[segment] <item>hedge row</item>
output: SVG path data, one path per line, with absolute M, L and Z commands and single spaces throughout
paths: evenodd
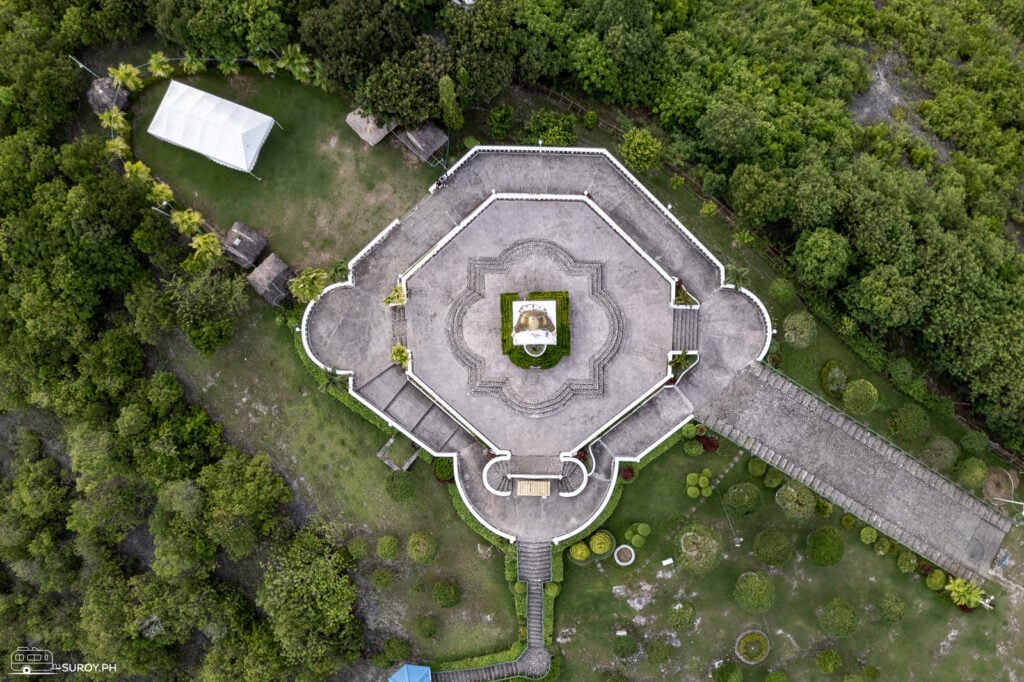
M 614 512 L 621 497 L 623 488 L 621 484 L 617 484 L 609 501 L 605 508 L 594 522 L 571 537 L 559 543 L 556 547 L 560 553 L 580 541 L 592 534 L 592 532 L 602 526 Z
M 519 658 L 526 649 L 525 643 L 517 641 L 506 650 L 470 658 L 447 662 L 431 666 L 432 670 L 436 672 L 445 671 L 451 671 L 482 667 L 513 661 Z

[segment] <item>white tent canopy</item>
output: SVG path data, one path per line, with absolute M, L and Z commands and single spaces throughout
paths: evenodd
M 272 117 L 176 81 L 172 81 L 148 129 L 150 134 L 160 139 L 197 152 L 217 163 L 238 170 L 251 172 L 256 163 L 261 148 L 275 122 Z

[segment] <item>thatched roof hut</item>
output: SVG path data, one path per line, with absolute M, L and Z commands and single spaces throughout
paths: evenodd
M 290 295 L 288 287 L 288 281 L 295 277 L 294 273 L 282 259 L 272 252 L 266 259 L 247 276 L 249 282 L 257 292 L 271 305 L 277 305 Z
M 97 114 L 104 112 L 115 106 L 124 111 L 129 97 L 125 91 L 115 86 L 112 78 L 110 76 L 94 79 L 87 94 L 87 99 L 92 110 Z
M 422 162 L 427 163 L 448 141 L 448 136 L 442 129 L 432 122 L 428 122 L 416 129 L 404 129 L 396 134 L 399 140 L 406 147 Z
M 365 115 L 359 110 L 354 110 L 346 116 L 346 122 L 356 133 L 362 139 L 371 146 L 374 146 L 386 137 L 393 129 L 394 125 L 380 126 L 372 116 Z
M 240 222 L 235 222 L 222 241 L 225 254 L 228 258 L 243 268 L 250 269 L 254 267 L 267 244 L 267 239 L 251 228 Z

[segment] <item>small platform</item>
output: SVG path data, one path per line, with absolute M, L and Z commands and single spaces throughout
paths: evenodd
M 550 480 L 523 479 L 516 479 L 516 496 L 521 497 L 550 497 Z

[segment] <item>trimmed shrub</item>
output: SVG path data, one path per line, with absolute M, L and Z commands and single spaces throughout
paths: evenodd
M 382 650 L 373 656 L 371 660 L 374 666 L 380 669 L 386 669 L 399 662 L 408 658 L 410 653 L 410 647 L 406 640 L 399 638 L 389 638 L 384 641 Z
M 647 538 L 643 535 L 635 534 L 630 542 L 630 543 L 634 548 L 639 549 L 643 547 L 646 542 Z
M 701 475 L 698 480 L 699 487 L 704 488 L 708 488 L 710 485 L 710 481 L 709 477 L 705 475 Z
M 763 613 L 769 610 L 775 601 L 775 585 L 768 576 L 760 572 L 749 572 L 741 575 L 738 579 L 733 591 L 733 599 L 743 609 L 751 613 Z
M 528 586 L 526 582 L 521 580 L 517 580 L 513 585 L 513 593 L 519 595 L 525 595 L 528 591 Z
M 844 513 L 840 518 L 840 523 L 842 527 L 846 530 L 851 530 L 855 527 L 856 523 L 856 519 L 853 515 L 848 513 Z
M 942 591 L 944 588 L 947 581 L 946 574 L 940 569 L 935 567 L 928 575 L 925 581 L 926 586 L 930 589 L 936 591 Z
M 816 665 L 819 671 L 824 674 L 833 674 L 841 665 L 841 658 L 838 652 L 832 648 L 819 653 L 816 658 Z
M 417 531 L 410 535 L 407 541 L 406 550 L 409 559 L 418 564 L 426 564 L 430 562 L 437 556 L 438 550 L 438 542 L 434 536 L 430 533 L 425 531 Z
M 461 592 L 458 586 L 452 582 L 444 581 L 440 581 L 435 583 L 432 589 L 431 594 L 435 602 L 442 608 L 451 608 L 458 604 L 461 598 Z
M 695 486 L 687 486 L 687 496 L 693 499 L 700 497 L 701 491 L 699 487 Z
M 384 590 L 390 587 L 394 581 L 394 576 L 393 572 L 385 568 L 378 568 L 373 571 L 371 575 L 370 582 L 375 589 Z
M 896 546 L 894 542 L 889 538 L 883 535 L 880 535 L 873 545 L 874 551 L 879 556 L 883 556 L 894 551 Z
M 712 528 L 696 523 L 691 523 L 683 528 L 676 537 L 679 550 L 677 562 L 682 570 L 689 573 L 698 575 L 707 573 L 714 569 L 720 561 L 722 544 L 720 534 Z
M 499 105 L 492 108 L 488 115 L 488 124 L 490 135 L 496 140 L 504 140 L 508 138 L 511 133 L 514 123 L 514 108 L 508 105 Z
M 544 584 L 544 594 L 546 597 L 553 598 L 557 597 L 560 593 L 560 587 L 559 583 L 553 582 L 549 582 Z
M 439 481 L 448 482 L 454 480 L 454 464 L 452 458 L 446 457 L 435 457 L 432 463 L 432 467 L 434 475 Z
M 824 526 L 809 533 L 806 539 L 806 555 L 811 562 L 818 566 L 830 566 L 840 561 L 844 554 L 845 549 L 841 535 L 837 529 L 831 526 Z
M 904 617 L 906 610 L 906 604 L 896 595 L 888 592 L 882 599 L 879 604 L 879 611 L 883 620 L 888 623 L 893 624 L 899 623 Z
M 835 399 L 841 398 L 846 388 L 848 381 L 848 371 L 836 360 L 829 360 L 822 368 L 820 375 L 820 381 L 823 391 L 829 396 Z
M 725 508 L 732 514 L 736 516 L 742 516 L 755 512 L 762 504 L 762 495 L 759 486 L 752 483 L 740 483 L 731 486 L 723 497 Z
M 846 637 L 854 632 L 859 622 L 858 614 L 851 603 L 843 599 L 835 598 L 826 605 L 819 619 L 819 623 L 823 631 L 829 635 L 836 637 Z
M 697 429 L 696 425 L 692 422 L 687 422 L 680 430 L 682 437 L 687 440 L 693 440 L 697 435 Z
M 697 436 L 697 440 L 701 445 L 705 452 L 713 452 L 717 451 L 720 445 L 718 438 L 711 435 Z
M 779 470 L 773 467 L 768 467 L 768 468 L 763 478 L 763 482 L 766 488 L 771 489 L 775 489 L 782 485 L 785 480 L 784 474 Z
M 692 457 L 697 457 L 704 453 L 704 448 L 700 441 L 693 439 L 695 440 L 686 440 L 683 444 L 683 450 L 685 455 Z
M 778 278 L 772 281 L 769 287 L 768 292 L 769 296 L 782 306 L 788 306 L 793 302 L 796 296 L 796 289 L 792 282 L 786 279 Z
M 669 618 L 672 627 L 678 632 L 685 632 L 690 630 L 694 625 L 696 618 L 696 609 L 692 601 L 684 601 L 677 605 L 678 607 L 671 611 Z
M 347 543 L 346 547 L 351 557 L 355 560 L 359 560 L 368 556 L 370 551 L 369 543 L 364 538 L 354 538 Z
M 614 543 L 611 534 L 603 530 L 599 530 L 591 536 L 588 543 L 590 549 L 593 554 L 598 556 L 605 555 L 612 551 Z
M 687 473 L 686 480 L 686 484 L 689 486 L 697 486 L 701 475 L 695 472 Z
M 981 486 L 985 479 L 987 474 L 987 466 L 984 461 L 976 457 L 970 457 L 959 465 L 959 482 L 971 491 Z
M 573 560 L 581 562 L 588 560 L 591 556 L 591 551 L 588 545 L 585 542 L 581 541 L 572 545 L 569 550 L 570 556 Z
M 798 349 L 804 349 L 810 346 L 816 338 L 817 332 L 817 325 L 812 315 L 804 310 L 789 314 L 783 321 L 783 339 Z
M 754 551 L 758 558 L 767 565 L 781 565 L 791 558 L 793 551 L 793 544 L 787 535 L 780 529 L 773 527 L 764 530 L 757 534 L 754 543 Z
M 542 139 L 544 146 L 573 146 L 576 142 L 576 120 L 574 116 L 547 109 L 537 109 L 532 111 L 525 122 L 519 139 L 522 144 L 535 145 Z
M 904 549 L 899 552 L 897 561 L 897 565 L 899 572 L 907 574 L 912 573 L 917 569 L 918 559 L 917 555 L 908 549 Z
M 909 402 L 891 413 L 888 422 L 889 429 L 895 435 L 906 440 L 913 440 L 921 436 L 929 428 L 929 419 L 925 410 L 915 403 Z
M 592 129 L 596 127 L 598 123 L 598 117 L 596 111 L 592 110 L 588 110 L 582 117 L 581 121 L 585 128 Z
M 416 619 L 413 628 L 418 635 L 427 639 L 431 639 L 436 635 L 437 629 L 436 621 L 431 616 L 424 616 Z
M 765 475 L 768 467 L 767 463 L 765 461 L 755 457 L 752 457 L 747 464 L 747 470 L 750 475 L 759 478 Z
M 712 488 L 710 487 L 705 487 L 701 489 L 701 496 L 707 498 L 708 496 L 709 498 L 712 493 Z
M 415 494 L 415 481 L 413 476 L 410 472 L 400 470 L 390 472 L 387 477 L 385 484 L 385 490 L 388 496 L 395 502 L 403 502 L 412 499 Z
M 775 500 L 787 518 L 794 521 L 808 520 L 814 513 L 816 504 L 816 495 L 807 487 L 795 481 L 791 480 L 781 487 L 775 495 Z
M 919 455 L 921 461 L 936 471 L 945 472 L 951 469 L 956 462 L 959 456 L 959 448 L 954 442 L 944 437 L 938 436 L 931 439 Z
M 615 636 L 613 639 L 613 652 L 616 658 L 625 659 L 630 658 L 636 654 L 638 650 L 638 642 L 633 636 L 629 635 L 623 636 Z
M 666 663 L 669 659 L 673 649 L 670 643 L 662 639 L 657 639 L 645 644 L 645 650 L 649 661 L 654 664 L 659 665 Z
M 843 394 L 843 403 L 845 409 L 854 415 L 865 415 L 874 410 L 878 403 L 878 392 L 874 385 L 866 379 L 858 379 L 848 383 Z
M 978 456 L 987 452 L 989 445 L 989 440 L 987 435 L 983 432 L 971 430 L 967 432 L 960 440 L 960 446 L 966 454 L 973 456 Z
M 695 428 L 697 437 L 703 436 L 707 434 L 707 429 L 706 425 L 697 423 Z
M 787 674 L 783 671 L 771 671 L 765 678 L 765 682 L 789 682 L 789 678 Z
M 637 524 L 636 530 L 635 532 L 641 536 L 645 537 L 649 536 L 651 532 L 651 528 L 649 524 L 641 522 L 642 523 Z
M 819 496 L 816 501 L 815 506 L 815 516 L 822 519 L 828 519 L 832 514 L 834 507 L 831 501 Z
M 400 548 L 400 542 L 397 537 L 390 535 L 384 535 L 377 539 L 376 553 L 379 558 L 385 560 L 392 560 L 397 558 Z
M 726 661 L 713 671 L 712 678 L 715 682 L 742 682 L 743 678 L 743 673 L 738 663 L 734 661 Z
M 877 540 L 878 536 L 877 530 L 869 526 L 866 526 L 860 530 L 859 537 L 861 542 L 866 545 L 872 545 Z

